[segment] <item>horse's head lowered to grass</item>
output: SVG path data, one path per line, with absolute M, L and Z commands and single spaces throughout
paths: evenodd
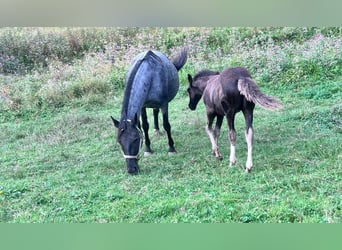
M 130 173 L 136 173 L 139 171 L 138 162 L 141 149 L 142 148 L 143 138 L 139 123 L 136 115 L 133 120 L 127 119 L 122 119 L 120 122 L 115 119 L 111 117 L 114 124 L 118 131 L 117 137 L 117 141 L 120 145 L 123 153 L 123 155 L 126 160 L 127 172 Z

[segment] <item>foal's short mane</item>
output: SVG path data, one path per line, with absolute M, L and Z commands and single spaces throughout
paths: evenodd
M 220 74 L 221 73 L 217 71 L 213 71 L 206 69 L 200 71 L 194 76 L 193 80 L 195 81 L 200 78 L 203 77 L 207 76 L 216 75 Z

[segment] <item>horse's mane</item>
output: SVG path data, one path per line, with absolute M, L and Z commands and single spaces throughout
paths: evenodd
M 205 69 L 200 71 L 196 74 L 195 75 L 193 79 L 195 81 L 200 78 L 203 77 L 214 75 L 217 75 L 221 73 L 217 71 L 207 70 L 209 69 Z
M 125 90 L 123 103 L 122 108 L 122 114 L 126 114 L 127 113 L 127 109 L 129 102 L 130 95 L 134 80 L 137 72 L 140 66 L 145 60 L 149 58 L 158 60 L 159 62 L 160 60 L 160 58 L 151 51 L 149 50 L 142 59 L 138 60 L 131 71 L 131 72 L 127 80 Z

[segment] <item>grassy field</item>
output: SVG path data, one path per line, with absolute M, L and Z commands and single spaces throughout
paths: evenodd
M 292 28 L 272 29 L 230 29 L 184 28 L 179 30 L 169 29 L 158 29 L 96 30 L 98 38 L 113 34 L 105 45 L 105 52 L 89 45 L 89 51 L 82 52 L 71 60 L 56 59 L 44 66 L 38 63 L 22 65 L 19 59 L 10 61 L 0 76 L 0 142 L 0 222 L 255 222 L 315 222 L 332 223 L 341 222 L 342 167 L 342 104 L 342 54 L 334 54 L 331 50 L 342 48 L 341 30 Z M 140 160 L 140 174 L 133 176 L 126 173 L 125 163 L 115 139 L 116 131 L 109 116 L 120 117 L 125 74 L 129 62 L 137 51 L 147 48 L 153 42 L 169 55 L 174 55 L 183 43 L 189 48 L 189 60 L 180 73 L 181 86 L 178 95 L 170 104 L 170 120 L 177 154 L 169 156 L 166 135 L 163 130 L 161 137 L 151 136 L 153 155 Z M 244 120 L 241 113 L 236 116 L 237 141 L 237 165 L 229 167 L 229 146 L 226 121 L 223 125 L 219 145 L 224 158 L 221 162 L 212 157 L 210 143 L 204 129 L 206 120 L 204 106 L 201 102 L 195 112 L 187 108 L 187 75 L 205 67 L 220 70 L 231 65 L 241 65 L 249 68 L 263 91 L 282 100 L 286 108 L 277 112 L 264 110 L 257 106 L 255 110 L 254 126 L 255 136 L 253 151 L 254 169 L 249 175 L 242 170 L 247 154 L 247 148 L 244 136 Z M 63 34 L 69 30 L 41 30 L 40 39 L 46 34 Z M 0 36 L 9 37 L 22 32 L 32 35 L 32 31 L 3 31 Z M 76 30 L 86 40 L 88 32 Z M 133 48 L 126 45 L 133 40 L 137 43 Z M 224 42 L 229 34 L 232 40 Z M 133 36 L 142 40 L 128 39 Z M 4 71 L 11 69 L 20 73 Z

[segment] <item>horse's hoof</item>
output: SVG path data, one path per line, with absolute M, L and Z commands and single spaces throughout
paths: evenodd
M 220 154 L 220 156 L 216 156 L 217 159 L 221 161 L 223 160 L 223 158 Z
M 176 153 L 176 151 L 170 151 L 169 150 L 168 155 L 175 155 Z
M 229 167 L 230 166 L 231 166 L 235 165 L 235 161 L 230 161 Z
M 144 152 L 144 156 L 151 156 L 152 154 L 152 152 Z
M 245 169 L 246 173 L 250 173 L 252 170 L 252 168 L 247 168 Z

